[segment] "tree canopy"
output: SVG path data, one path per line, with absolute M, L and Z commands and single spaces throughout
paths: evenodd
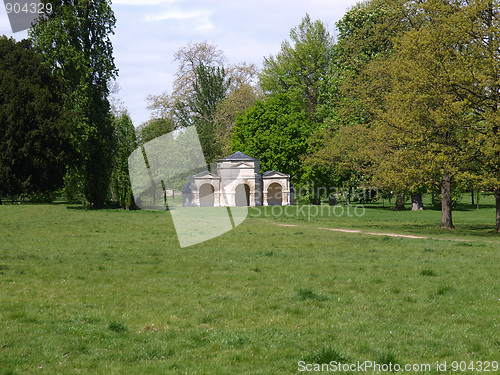
M 70 162 L 72 154 L 69 139 L 71 128 L 66 119 L 68 113 L 64 107 L 64 99 L 61 94 L 65 87 L 63 80 L 53 74 L 49 66 L 45 63 L 44 56 L 33 48 L 28 39 L 17 42 L 2 35 L 0 40 L 0 195 L 22 195 L 51 192 L 62 187 L 66 166 Z
M 303 172 L 301 165 L 301 157 L 307 152 L 308 146 L 307 141 L 315 126 L 308 117 L 301 105 L 292 99 L 286 94 L 276 94 L 258 102 L 237 118 L 232 140 L 231 147 L 233 152 L 240 151 L 249 155 L 260 158 L 262 171 L 277 170 L 291 175 L 292 183 L 298 183 L 301 179 Z
M 54 72 L 65 80 L 68 88 L 64 93 L 67 97 L 65 103 L 67 109 L 73 111 L 74 130 L 72 136 L 73 146 L 77 152 L 77 170 L 73 173 L 83 178 L 84 193 L 91 206 L 97 208 L 103 207 L 108 194 L 112 168 L 113 138 L 114 131 L 108 98 L 109 93 L 108 82 L 117 75 L 110 36 L 114 31 L 116 21 L 109 1 L 86 0 L 75 2 L 71 0 L 60 0 L 53 3 L 53 12 L 32 27 L 29 34 L 34 44 L 42 51 Z
M 148 95 L 148 100 L 153 119 L 165 119 L 176 128 L 192 125 L 196 125 L 205 155 L 209 163 L 214 161 L 218 158 L 226 156 L 230 149 L 230 141 L 236 118 L 241 111 L 253 105 L 260 96 L 260 90 L 256 87 L 257 67 L 253 64 L 242 63 L 234 65 L 229 65 L 223 51 L 219 50 L 216 45 L 204 41 L 196 43 L 191 42 L 177 51 L 174 56 L 174 60 L 179 64 L 172 93 L 165 92 L 159 95 Z
M 290 35 L 293 45 L 288 41 L 284 41 L 281 46 L 281 51 L 275 56 L 264 58 L 263 69 L 259 77 L 261 87 L 265 91 L 272 94 L 281 93 L 293 94 L 303 107 L 311 118 L 315 119 L 317 106 L 319 102 L 321 83 L 327 73 L 331 58 L 333 39 L 324 24 L 318 20 L 313 22 L 307 14 L 299 26 L 291 30 Z

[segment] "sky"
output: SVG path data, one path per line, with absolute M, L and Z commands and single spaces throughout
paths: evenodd
M 331 33 L 335 36 L 335 24 L 349 8 L 356 4 L 358 0 L 254 0 L 250 1 L 230 0 L 113 0 L 112 5 L 117 21 L 115 33 L 112 37 L 115 61 L 119 74 L 117 80 L 120 90 L 116 95 L 127 109 L 136 127 L 148 120 L 151 114 L 147 109 L 146 97 L 150 94 L 158 95 L 164 92 L 171 92 L 177 65 L 173 60 L 174 53 L 191 42 L 207 42 L 216 46 L 223 51 L 230 65 L 246 62 L 256 64 L 260 69 L 264 58 L 279 53 L 283 41 L 289 39 L 290 30 L 299 25 L 303 17 L 307 14 L 314 20 L 319 19 L 326 25 Z M 12 34 L 4 6 L 0 6 L 0 35 L 4 34 L 19 40 L 27 37 L 27 31 Z

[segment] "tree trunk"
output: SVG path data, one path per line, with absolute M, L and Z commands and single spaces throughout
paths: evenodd
M 473 188 L 471 192 L 472 202 L 472 206 L 476 205 L 475 204 L 474 197 L 475 192 Z
M 451 179 L 449 175 L 448 175 L 446 171 L 443 175 L 441 183 L 441 203 L 442 209 L 441 222 L 440 227 L 447 229 L 455 229 L 452 219 L 452 212 L 451 189 Z
M 395 209 L 397 211 L 404 211 L 405 209 L 405 198 L 404 194 L 397 194 L 396 198 Z
M 412 203 L 412 209 L 410 210 L 415 211 L 423 210 L 425 209 L 422 201 L 422 196 L 420 193 L 416 193 L 411 195 Z
M 500 233 L 500 188 L 497 188 L 495 191 L 494 196 L 495 194 L 496 208 L 496 233 Z

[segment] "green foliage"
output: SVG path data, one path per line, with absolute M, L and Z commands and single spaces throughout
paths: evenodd
M 349 10 L 337 24 L 338 40 L 333 46 L 326 73 L 319 87 L 319 101 L 318 112 L 324 121 L 322 126 L 315 132 L 309 141 L 311 152 L 304 160 L 305 167 L 310 171 L 310 179 L 317 184 L 329 186 L 337 186 L 349 189 L 368 185 L 371 173 L 370 168 L 373 161 L 373 152 L 379 145 L 368 140 L 367 148 L 363 147 L 363 135 L 368 134 L 367 127 L 373 119 L 373 109 L 362 101 L 362 96 L 369 96 L 375 104 L 380 93 L 374 92 L 365 94 L 370 82 L 362 73 L 366 65 L 375 57 L 389 53 L 392 49 L 394 37 L 405 27 L 406 22 L 402 22 L 399 1 L 386 0 L 382 1 L 374 0 L 367 2 L 359 3 Z
M 258 89 L 247 83 L 243 83 L 239 87 L 228 93 L 225 99 L 223 99 L 217 107 L 215 115 L 216 138 L 215 142 L 219 144 L 221 155 L 226 156 L 231 153 L 231 140 L 237 117 L 247 109 L 254 105 L 258 99 L 262 97 Z
M 75 167 L 70 169 L 68 169 L 64 177 L 64 182 L 63 195 L 67 203 L 78 204 L 87 204 L 88 202 L 85 197 L 84 190 L 84 179 L 82 175 L 78 171 Z
M 114 164 L 111 182 L 112 198 L 117 201 L 121 208 L 125 209 L 129 209 L 133 201 L 128 165 L 128 158 L 137 146 L 134 126 L 129 116 L 124 114 L 119 118 L 115 120 L 115 143 Z
M 497 119 L 500 94 L 496 84 L 498 68 L 498 34 L 500 30 L 500 18 L 497 4 L 484 0 L 461 3 L 436 1 L 410 2 L 395 0 L 372 0 L 352 7 L 338 23 L 338 41 L 334 47 L 330 68 L 320 92 L 325 125 L 310 139 L 313 151 L 305 161 L 308 168 L 329 168 L 343 178 L 349 173 L 362 178 L 357 183 L 367 183 L 402 194 L 420 192 L 439 186 L 442 199 L 442 227 L 453 228 L 451 216 L 453 206 L 452 185 L 469 182 L 500 193 L 498 169 L 500 153 Z M 500 206 L 497 212 L 497 228 L 500 228 Z
M 447 66 L 449 86 L 451 92 L 456 102 L 463 102 L 469 115 L 466 122 L 474 132 L 474 137 L 469 138 L 468 143 L 476 160 L 470 166 L 477 182 L 489 191 L 494 191 L 497 197 L 496 230 L 500 234 L 500 135 L 498 103 L 500 102 L 500 87 L 498 83 L 498 72 L 500 68 L 500 10 L 498 1 L 484 0 L 475 0 L 457 5 L 453 4 L 441 4 L 435 1 L 430 2 L 422 6 L 427 16 L 432 19 L 437 10 L 440 17 L 435 17 L 442 23 L 438 28 L 440 34 L 453 41 L 448 49 L 449 58 Z
M 464 9 L 446 6 L 441 3 L 430 2 L 417 7 L 428 16 L 428 21 L 419 28 L 407 32 L 403 35 L 390 56 L 373 60 L 367 65 L 366 73 L 370 81 L 371 91 L 384 91 L 379 97 L 380 104 L 376 107 L 370 99 L 364 102 L 375 112 L 375 129 L 368 134 L 370 138 L 366 143 L 371 144 L 374 140 L 385 147 L 376 156 L 375 178 L 385 186 L 389 183 L 398 184 L 397 191 L 420 190 L 427 184 L 440 186 L 442 214 L 441 227 L 453 228 L 451 186 L 467 178 L 474 163 L 472 157 L 479 151 L 476 135 L 472 130 L 476 121 L 469 105 L 470 101 L 464 96 L 457 95 L 456 85 L 462 85 L 463 60 L 459 57 L 468 51 L 456 47 L 466 42 L 457 30 L 456 25 L 461 19 L 460 14 Z
M 35 46 L 39 47 L 49 62 L 53 71 L 64 79 L 67 83 L 65 107 L 74 113 L 73 122 L 72 142 L 77 154 L 77 170 L 75 174 L 83 176 L 84 193 L 91 206 L 97 208 L 102 207 L 107 197 L 112 168 L 113 138 L 113 127 L 109 103 L 107 99 L 109 92 L 108 83 L 117 73 L 112 54 L 112 46 L 109 35 L 113 33 L 116 21 L 109 1 L 85 0 L 75 3 L 69 0 L 52 1 L 53 12 L 32 27 L 29 34 Z
M 17 42 L 2 35 L 0 42 L 0 195 L 47 195 L 62 186 L 66 165 L 72 157 L 69 139 L 71 129 L 66 118 L 71 116 L 64 108 L 64 101 L 61 93 L 65 86 L 61 79 L 53 75 L 49 67 L 45 64 L 44 57 L 26 40 Z
M 360 72 L 369 61 L 378 56 L 392 51 L 394 42 L 397 36 L 410 28 L 413 20 L 407 10 L 403 8 L 403 1 L 397 0 L 370 0 L 372 1 L 361 2 L 352 7 L 336 24 L 338 42 L 334 45 L 332 64 L 341 73 Z
M 215 119 L 217 107 L 226 96 L 230 87 L 231 81 L 227 75 L 224 67 L 213 67 L 200 63 L 196 68 L 196 78 L 193 84 L 193 91 L 186 102 L 180 102 L 177 106 L 177 115 L 182 126 L 195 125 L 205 157 L 208 163 L 214 162 L 217 158 L 222 157 L 221 148 L 217 141 Z
M 32 193 L 27 196 L 27 200 L 31 203 L 53 203 L 60 194 L 59 190 L 56 191 L 39 193 Z
M 261 87 L 267 92 L 273 94 L 286 93 L 299 102 L 313 120 L 322 121 L 317 116 L 316 112 L 319 101 L 321 83 L 327 73 L 330 62 L 333 40 L 325 26 L 321 21 L 311 21 L 310 16 L 306 15 L 299 26 L 291 30 L 290 35 L 293 45 L 286 41 L 282 42 L 281 53 L 264 59 L 264 67 L 259 77 Z
M 215 112 L 221 100 L 225 98 L 232 80 L 227 75 L 224 67 L 208 67 L 201 63 L 196 69 L 196 80 L 193 86 L 194 93 L 189 103 L 190 109 L 197 114 L 198 119 L 208 122 L 213 122 Z
M 369 123 L 372 117 L 372 111 L 360 102 L 369 82 L 362 73 L 366 66 L 372 59 L 389 54 L 393 49 L 394 40 L 408 27 L 409 20 L 406 13 L 402 9 L 402 0 L 372 0 L 365 2 L 360 2 L 350 9 L 336 25 L 338 36 L 332 50 L 332 57 L 329 62 L 327 74 L 320 87 L 321 109 L 328 124 L 332 125 L 334 133 L 341 126 L 350 126 Z M 370 92 L 370 96 L 376 101 L 378 96 L 376 92 Z
M 168 119 L 162 118 L 156 118 L 148 121 L 137 128 L 136 133 L 137 140 L 138 144 L 143 145 L 148 142 L 162 135 L 170 133 L 174 130 L 174 125 L 173 121 Z
M 261 169 L 264 171 L 277 170 L 291 175 L 293 184 L 299 183 L 304 172 L 301 166 L 301 157 L 307 153 L 308 149 L 307 141 L 316 125 L 312 123 L 300 105 L 286 94 L 277 94 L 256 103 L 237 119 L 233 135 L 231 146 L 233 152 L 240 151 L 261 160 Z

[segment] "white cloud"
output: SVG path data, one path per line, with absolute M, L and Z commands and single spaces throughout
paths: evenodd
M 236 64 L 244 61 L 261 67 L 263 57 L 278 53 L 283 40 L 289 39 L 289 30 L 299 24 L 307 12 L 313 20 L 320 19 L 329 25 L 329 29 L 333 34 L 335 22 L 342 17 L 346 10 L 360 0 L 254 0 L 250 3 L 242 1 L 211 0 L 114 0 L 117 29 L 113 39 L 117 67 L 121 70 L 118 80 L 122 89 L 118 95 L 123 101 L 129 110 L 136 126 L 150 118 L 145 99 L 148 94 L 156 95 L 165 91 L 171 92 L 178 63 L 172 60 L 176 51 L 191 41 L 207 41 L 215 44 L 224 51 L 229 64 Z
M 160 12 L 156 14 L 150 14 L 145 17 L 145 21 L 150 22 L 161 21 L 166 20 L 191 21 L 197 25 L 193 28 L 198 31 L 207 31 L 214 28 L 214 27 L 210 19 L 210 16 L 213 12 L 206 10 L 187 11 L 179 10 L 165 10 L 167 11 Z

